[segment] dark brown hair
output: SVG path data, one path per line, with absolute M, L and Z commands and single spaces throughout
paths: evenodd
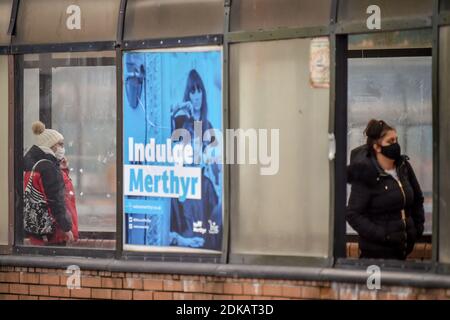
M 383 138 L 387 133 L 388 131 L 395 130 L 395 128 L 387 124 L 385 121 L 381 120 L 371 119 L 367 125 L 366 129 L 364 131 L 365 136 L 367 137 L 367 141 L 366 142 L 369 152 L 375 153 L 374 152 L 373 145 L 377 143 L 378 140 Z

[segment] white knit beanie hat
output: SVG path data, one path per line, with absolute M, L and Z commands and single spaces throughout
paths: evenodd
M 38 146 L 44 146 L 50 148 L 61 141 L 65 140 L 64 139 L 63 135 L 57 131 L 52 129 L 46 129 L 44 124 L 40 121 L 37 121 L 32 124 L 32 130 L 35 135 L 35 139 L 37 147 Z

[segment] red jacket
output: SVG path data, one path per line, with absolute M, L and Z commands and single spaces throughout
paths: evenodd
M 72 231 L 75 241 L 79 240 L 78 225 L 78 218 L 76 206 L 76 201 L 74 189 L 71 179 L 69 175 L 69 171 L 66 167 L 66 169 L 61 169 L 61 173 L 64 181 L 65 191 L 65 203 L 67 214 L 71 217 L 72 223 Z M 56 222 L 56 228 L 55 233 L 48 238 L 48 244 L 61 244 L 65 243 L 66 238 L 65 233 L 60 226 Z M 42 184 L 42 180 L 38 172 L 35 172 L 33 183 L 38 190 L 44 190 Z M 45 244 L 43 240 L 34 236 L 30 236 L 30 241 L 32 245 L 43 245 Z M 24 179 L 24 187 L 25 187 L 31 173 L 26 171 Z
M 79 240 L 78 223 L 78 217 L 76 205 L 76 201 L 74 188 L 71 179 L 69 175 L 69 170 L 70 169 L 66 168 L 61 170 L 62 171 L 65 187 L 65 198 L 66 208 L 72 219 L 72 231 L 75 241 Z

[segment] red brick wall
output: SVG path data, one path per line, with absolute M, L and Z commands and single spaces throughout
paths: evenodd
M 63 269 L 24 268 L 18 267 L 0 267 L 0 299 L 117 299 L 148 299 L 152 300 L 169 299 L 222 299 L 231 300 L 254 299 L 258 300 L 267 299 L 450 299 L 450 290 L 386 286 L 382 285 L 382 289 L 378 291 L 369 291 L 364 284 L 356 284 L 329 282 L 307 281 L 293 281 L 258 279 L 239 279 L 220 277 L 149 274 L 133 273 L 119 273 L 103 271 L 93 271 L 81 270 L 81 289 L 70 290 L 66 287 L 67 275 Z

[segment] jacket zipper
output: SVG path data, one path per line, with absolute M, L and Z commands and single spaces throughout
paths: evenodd
M 398 175 L 399 179 L 395 179 L 397 182 L 400 188 L 403 198 L 404 203 L 403 207 L 407 206 L 406 205 L 406 194 L 405 194 L 403 186 L 400 180 L 400 175 Z M 402 218 L 406 228 L 406 216 L 404 208 L 401 210 L 401 214 Z M 400 169 L 403 165 L 404 164 L 403 161 L 399 168 Z
M 403 203 L 404 203 L 403 207 L 407 206 L 406 205 L 406 194 L 405 194 L 403 186 L 400 180 L 400 175 L 398 175 L 398 180 L 394 178 L 394 179 L 397 183 L 398 184 L 402 194 L 403 198 Z M 401 218 L 403 222 L 406 231 L 406 216 L 404 207 L 401 211 Z M 405 231 L 405 239 L 407 242 L 407 235 Z M 399 168 L 401 168 L 403 164 L 404 163 L 402 163 Z
M 406 197 L 403 187 L 402 183 L 400 181 L 396 180 L 400 188 L 401 192 L 402 193 L 404 202 L 404 207 L 406 204 Z M 406 228 L 406 216 L 405 211 L 403 208 L 401 211 L 401 217 L 405 225 Z

